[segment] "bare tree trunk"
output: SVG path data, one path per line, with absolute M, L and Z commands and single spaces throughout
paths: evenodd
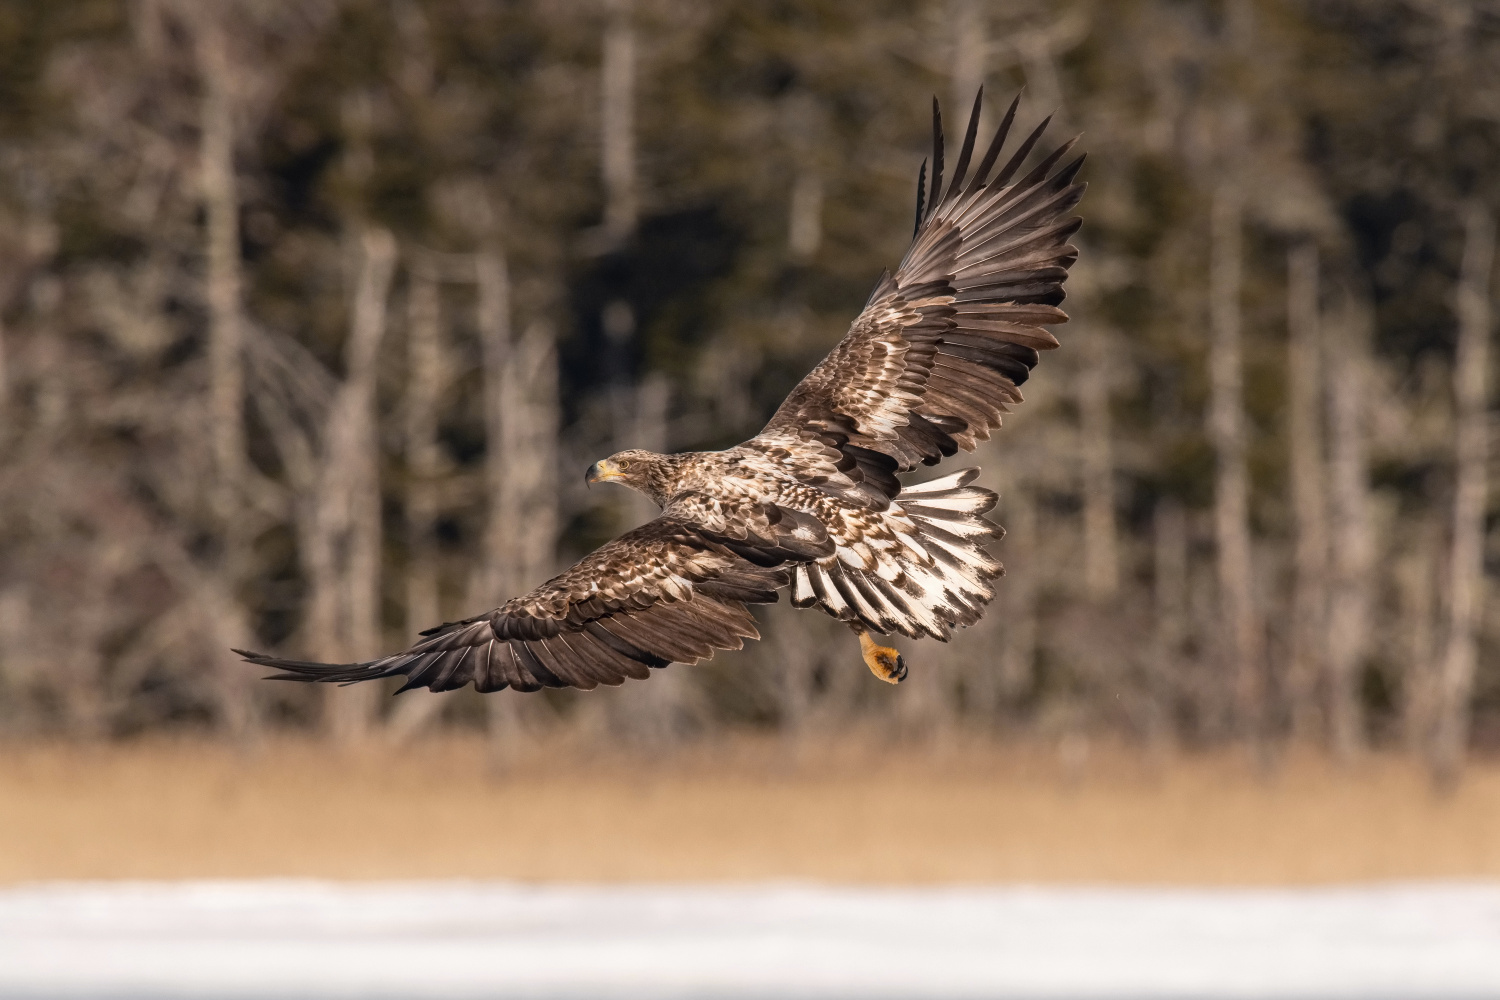
M 1494 256 L 1494 221 L 1486 208 L 1475 201 L 1465 207 L 1465 241 L 1462 272 L 1457 295 L 1459 334 L 1454 383 L 1457 470 L 1453 514 L 1447 631 L 1440 671 L 1436 722 L 1431 759 L 1435 779 L 1447 785 L 1457 780 L 1466 753 L 1476 661 L 1476 641 L 1483 605 L 1483 557 L 1486 513 L 1489 418 L 1489 352 L 1492 321 L 1489 286 Z
M 606 199 L 604 227 L 607 235 L 617 243 L 634 232 L 639 213 L 635 145 L 634 94 L 636 82 L 636 39 L 631 17 L 631 0 L 611 0 L 609 21 L 604 35 L 601 74 L 601 110 L 602 168 Z
M 530 324 L 514 344 L 502 378 L 506 409 L 501 446 L 508 470 L 504 488 L 496 497 L 496 516 L 509 526 L 506 559 L 515 593 L 520 594 L 540 584 L 553 574 L 560 526 L 556 500 L 557 438 L 559 427 L 556 345 L 552 328 L 543 321 Z M 542 704 L 535 702 L 520 703 L 514 694 L 500 694 L 490 717 L 502 744 L 520 734 L 520 729 Z
M 508 560 L 515 574 L 513 585 L 518 592 L 538 585 L 553 571 L 560 528 L 557 504 L 557 436 L 559 428 L 557 355 L 553 329 L 543 321 L 530 324 L 514 346 L 504 372 L 503 384 L 507 405 L 501 447 L 509 471 L 498 497 L 498 515 L 510 523 Z
M 1115 598 L 1119 587 L 1119 563 L 1115 503 L 1114 467 L 1110 402 L 1108 342 L 1102 330 L 1094 329 L 1084 339 L 1084 367 L 1078 381 L 1084 498 L 1084 582 L 1087 595 L 1092 601 L 1105 602 Z
M 1041 26 L 1011 32 L 1006 39 L 1024 69 L 1026 86 L 1030 97 L 1036 106 L 1067 115 L 1057 61 L 1081 43 L 1090 33 L 1090 19 L 1084 7 L 1074 6 L 1065 14 Z
M 443 621 L 436 536 L 436 527 L 440 511 L 440 479 L 448 468 L 438 434 L 439 405 L 449 379 L 448 350 L 444 331 L 439 267 L 431 255 L 419 250 L 408 257 L 406 394 L 403 402 L 406 485 L 404 506 L 407 550 L 405 617 L 407 639 L 414 640 L 420 631 Z M 417 4 L 401 4 L 394 11 L 402 42 L 396 80 L 414 101 L 432 104 L 435 72 L 429 21 Z M 403 693 L 393 706 L 384 728 L 389 742 L 401 743 L 435 720 L 452 700 L 446 694 L 419 689 Z
M 1288 426 L 1291 502 L 1295 522 L 1294 585 L 1291 607 L 1291 642 L 1285 682 L 1292 737 L 1303 741 L 1314 737 L 1319 727 L 1318 679 L 1324 674 L 1324 654 L 1326 650 L 1328 529 L 1323 480 L 1322 418 L 1322 352 L 1319 316 L 1319 261 L 1316 245 L 1309 242 L 1295 247 L 1288 256 Z
M 1436 650 L 1436 581 L 1441 547 L 1437 525 L 1425 517 L 1411 530 L 1412 547 L 1396 567 L 1399 602 L 1399 633 L 1405 641 L 1402 681 L 1402 730 L 1407 749 L 1414 757 L 1423 757 L 1430 746 L 1437 703 Z
M 345 663 L 370 658 L 379 653 L 380 538 L 379 441 L 375 410 L 376 360 L 385 329 L 386 303 L 396 259 L 396 243 L 388 231 L 369 227 L 361 234 L 350 332 L 345 347 L 346 375 L 334 398 L 325 432 L 323 462 L 310 535 L 309 572 L 312 588 L 309 626 L 320 659 Z M 356 685 L 326 690 L 327 725 L 334 738 L 356 742 L 369 734 L 378 686 Z
M 412 634 L 437 623 L 441 615 L 434 531 L 439 513 L 438 481 L 445 468 L 438 434 L 438 407 L 446 376 L 439 289 L 436 277 L 427 268 L 413 267 L 409 286 L 405 418 L 406 465 L 408 477 L 406 507 L 408 559 L 407 590 L 407 631 Z
M 1369 584 L 1373 553 L 1366 436 L 1367 359 L 1366 346 L 1368 319 L 1361 305 L 1346 299 L 1336 313 L 1329 345 L 1329 469 L 1331 538 L 1326 660 L 1329 728 L 1333 750 L 1342 759 L 1350 759 L 1364 747 L 1364 726 L 1359 683 L 1366 655 L 1371 596 Z
M 796 173 L 789 199 L 787 237 L 789 254 L 794 258 L 805 261 L 813 257 L 821 246 L 823 235 L 824 187 L 818 163 L 818 149 L 826 140 L 822 109 L 813 95 L 798 88 L 778 103 L 781 129 L 791 157 L 796 166 Z
M 823 190 L 822 179 L 815 169 L 806 166 L 798 172 L 792 191 L 789 210 L 788 249 L 792 256 L 805 260 L 814 256 L 821 245 L 822 237 Z
M 356 293 L 349 359 L 350 416 L 351 482 L 351 532 L 347 580 L 351 652 L 359 660 L 379 655 L 381 643 L 381 497 L 379 481 L 380 446 L 376 408 L 377 354 L 386 328 L 387 300 L 396 258 L 396 242 L 386 230 L 373 229 L 363 234 L 363 264 Z
M 405 503 L 407 546 L 406 601 L 406 633 L 410 638 L 442 621 L 435 529 L 439 513 L 439 480 L 446 468 L 438 435 L 438 405 L 448 377 L 438 275 L 418 257 L 409 268 L 407 346 L 407 389 L 404 404 L 407 485 Z M 402 741 L 435 718 L 449 701 L 440 694 L 420 690 L 404 693 L 392 710 L 386 733 L 392 741 Z
M 508 492 L 509 458 L 505 449 L 509 407 L 515 403 L 507 397 L 507 374 L 511 369 L 512 337 L 509 276 L 505 257 L 496 251 L 482 251 L 475 258 L 478 305 L 477 325 L 479 334 L 483 372 L 486 448 L 485 471 L 486 493 L 490 505 L 483 539 L 482 560 L 470 585 L 470 598 L 478 605 L 497 605 L 517 593 L 523 582 L 518 578 L 511 560 L 512 536 L 517 530 L 513 512 L 501 500 Z
M 950 5 L 954 47 L 951 68 L 952 98 L 955 111 L 961 113 L 968 109 L 986 76 L 991 47 L 984 10 L 979 0 L 951 0 Z
M 208 353 L 208 405 L 213 468 L 211 506 L 220 543 L 214 583 L 217 613 L 210 624 L 217 640 L 215 684 L 224 723 L 231 733 L 244 740 L 257 728 L 252 675 L 241 667 L 229 648 L 249 645 L 249 626 L 236 593 L 249 571 L 250 544 L 245 515 L 247 457 L 244 418 L 244 351 L 241 312 L 242 291 L 238 195 L 234 162 L 235 135 L 232 69 L 226 53 L 222 27 L 214 17 L 202 17 L 197 28 L 197 55 L 204 93 L 200 109 L 200 182 L 206 217 L 207 297 L 210 318 Z
M 208 274 L 207 295 L 210 312 L 210 419 L 216 478 L 214 500 L 222 521 L 233 521 L 238 505 L 245 464 L 245 439 L 242 414 L 244 385 L 243 352 L 240 316 L 241 286 L 237 188 L 233 162 L 234 130 L 228 78 L 230 74 L 218 26 L 210 23 L 202 28 L 199 46 L 204 82 L 200 152 L 201 183 L 206 212 Z M 229 526 L 225 540 L 235 531 Z
M 474 610 L 496 606 L 523 592 L 527 583 L 513 562 L 514 536 L 523 529 L 508 501 L 509 456 L 506 445 L 507 430 L 517 401 L 509 396 L 509 373 L 512 369 L 512 333 L 509 273 L 505 256 L 492 246 L 475 254 L 475 277 L 477 288 L 477 318 L 483 373 L 486 450 L 485 465 L 486 495 L 489 505 L 482 550 L 482 560 L 469 584 L 469 604 Z M 523 712 L 512 691 L 492 695 L 486 700 L 488 734 L 493 761 L 502 765 L 520 736 Z
M 540 584 L 554 573 L 557 543 L 561 530 L 557 499 L 557 441 L 560 424 L 558 393 L 558 364 L 554 331 L 547 323 L 540 321 L 530 324 L 515 343 L 503 379 L 504 398 L 507 402 L 501 446 L 509 470 L 504 489 L 498 496 L 497 509 L 510 527 L 508 557 L 515 593 L 522 593 Z M 524 712 L 514 696 L 502 696 L 502 705 L 513 705 L 511 733 L 541 705 L 531 701 L 532 709 Z
M 1211 390 L 1209 432 L 1217 456 L 1214 519 L 1218 558 L 1218 581 L 1239 725 L 1243 734 L 1258 740 L 1262 734 L 1262 633 L 1255 601 L 1249 514 L 1249 482 L 1242 382 L 1241 312 L 1242 258 L 1242 191 L 1236 181 L 1223 179 L 1213 193 L 1211 225 L 1210 324 L 1211 337 L 1209 359 Z
M 512 341 L 509 281 L 505 258 L 492 248 L 476 255 L 486 423 L 486 480 L 490 509 L 484 539 L 484 558 L 470 586 L 470 604 L 476 608 L 494 606 L 541 583 L 553 570 L 560 527 L 556 499 L 557 436 L 559 425 L 556 348 L 553 332 L 543 323 L 532 324 L 518 340 Z M 515 695 L 503 693 L 488 699 L 491 735 L 499 754 L 514 742 L 525 719 Z

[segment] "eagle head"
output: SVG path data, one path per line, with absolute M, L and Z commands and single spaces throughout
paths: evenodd
M 585 477 L 587 484 L 602 482 L 617 482 L 637 490 L 663 506 L 671 493 L 670 484 L 671 468 L 670 457 L 640 449 L 632 449 L 617 453 L 590 466 Z

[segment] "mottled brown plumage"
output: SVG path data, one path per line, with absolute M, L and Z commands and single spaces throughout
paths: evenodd
M 1082 156 L 1059 167 L 1074 143 L 1064 144 L 1017 178 L 1048 122 L 1037 127 L 991 178 L 1017 110 L 1014 101 L 973 175 L 969 175 L 981 102 L 977 99 L 952 180 L 943 185 L 941 120 L 934 100 L 934 152 L 930 194 L 919 192 L 917 235 L 896 273 L 883 276 L 848 334 L 791 393 L 759 435 L 727 451 L 665 454 L 624 451 L 590 469 L 590 481 L 618 481 L 661 504 L 663 515 L 605 545 L 553 580 L 485 615 L 441 626 L 405 651 L 363 664 L 318 664 L 244 652 L 249 661 L 279 669 L 278 679 L 346 682 L 404 674 L 405 686 L 447 690 L 473 683 L 480 691 L 621 683 L 673 662 L 692 663 L 759 636 L 747 604 L 771 603 L 789 586 L 794 606 L 820 608 L 859 632 L 871 670 L 892 682 L 906 675 L 900 655 L 870 642 L 867 631 L 946 640 L 952 627 L 973 624 L 991 599 L 1001 566 L 984 548 L 1002 532 L 985 518 L 995 494 L 969 485 L 979 472 L 970 468 L 933 483 L 903 487 L 897 475 L 972 448 L 1000 423 L 1042 351 L 1058 346 L 1046 326 L 1063 322 L 1063 282 L 1077 252 L 1067 241 L 1080 222 L 1071 212 L 1084 190 L 1075 180 Z

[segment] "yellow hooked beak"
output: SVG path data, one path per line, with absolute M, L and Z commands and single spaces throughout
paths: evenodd
M 602 482 L 623 478 L 623 474 L 614 464 L 607 460 L 601 460 L 588 467 L 585 478 L 587 484 Z

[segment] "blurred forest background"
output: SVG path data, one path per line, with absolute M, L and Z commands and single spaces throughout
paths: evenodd
M 872 724 L 913 736 L 969 731 L 1037 735 L 1079 748 L 1103 734 L 1157 745 L 1320 743 L 1346 759 L 1373 745 L 1402 748 L 1452 777 L 1468 752 L 1500 746 L 1500 615 L 1486 573 L 1500 568 L 1490 516 L 1492 276 L 1500 158 L 1500 3 L 1471 0 L 930 0 L 923 2 L 332 0 L 7 0 L 0 21 L 0 734 L 103 738 L 174 728 L 246 741 L 287 728 L 398 742 L 438 726 L 486 728 L 501 742 L 560 732 L 661 744 L 732 726 L 801 733 Z M 619 447 L 718 448 L 754 433 L 789 388 L 842 334 L 880 273 L 904 252 L 934 92 L 958 126 L 982 83 L 991 121 L 1021 86 L 1024 124 L 1055 111 L 1054 138 L 1083 131 L 1089 184 L 1061 351 L 1043 358 L 1024 405 L 976 458 L 1001 499 L 1006 577 L 990 616 L 951 643 L 910 646 L 911 680 L 895 689 L 871 680 L 846 629 L 815 614 L 768 608 L 759 645 L 596 693 L 407 695 L 262 683 L 231 645 L 349 661 L 405 645 L 417 629 L 493 606 L 652 512 L 621 489 L 584 490 L 583 469 Z

